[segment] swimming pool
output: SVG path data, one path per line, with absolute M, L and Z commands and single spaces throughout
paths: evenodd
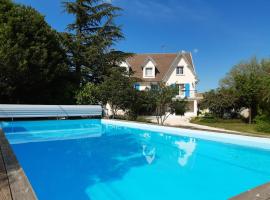
M 2 123 L 2 127 L 18 159 L 33 187 L 38 198 L 42 200 L 63 199 L 119 200 L 180 199 L 202 199 L 211 200 L 226 199 L 259 185 L 270 181 L 270 144 L 268 139 L 256 139 L 252 142 L 250 137 L 229 136 L 224 134 L 162 127 L 132 123 L 117 122 L 108 120 L 52 120 L 50 121 L 31 121 Z

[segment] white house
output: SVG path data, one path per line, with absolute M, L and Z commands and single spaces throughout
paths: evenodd
M 185 98 L 188 102 L 188 111 L 185 116 L 196 116 L 197 114 L 196 85 L 198 81 L 195 70 L 191 53 L 183 51 L 179 53 L 171 53 L 149 54 L 136 54 L 119 65 L 126 68 L 133 71 L 135 77 L 139 78 L 141 81 L 135 84 L 136 89 L 141 90 L 149 89 L 153 89 L 157 87 L 157 83 L 162 82 L 166 83 L 166 85 L 175 85 L 179 88 L 179 92 L 176 98 Z

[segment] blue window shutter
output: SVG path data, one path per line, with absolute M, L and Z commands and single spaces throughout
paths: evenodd
M 134 83 L 134 87 L 136 90 L 140 90 L 140 85 L 141 84 L 137 83 L 135 85 Z
M 191 84 L 187 83 L 185 85 L 185 97 L 190 97 L 190 85 Z

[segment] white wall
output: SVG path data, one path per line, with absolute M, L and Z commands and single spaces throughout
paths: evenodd
M 106 115 L 111 116 L 112 116 L 113 113 L 110 105 L 107 103 L 105 107 L 106 111 Z M 122 110 L 118 110 L 116 114 L 117 115 L 124 115 L 125 113 L 126 112 Z
M 193 91 L 197 90 L 196 89 L 196 78 L 192 71 L 193 70 L 189 68 L 187 62 L 182 58 L 179 62 L 177 66 L 183 66 L 184 68 L 183 70 L 184 74 L 182 75 L 177 75 L 176 72 L 176 66 L 175 68 L 169 77 L 166 83 L 167 85 L 178 84 L 183 84 L 188 83 L 190 84 L 190 88 L 191 92 L 190 93 L 190 97 L 195 97 L 195 93 Z
M 190 117 L 196 117 L 197 115 L 198 108 L 197 105 L 198 104 L 197 100 L 193 100 L 188 103 L 194 104 L 193 105 L 193 110 L 191 111 L 187 111 L 185 114 L 185 116 Z

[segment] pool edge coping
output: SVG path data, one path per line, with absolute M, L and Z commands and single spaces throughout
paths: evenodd
M 171 134 L 175 135 L 193 137 L 203 139 L 220 142 L 233 144 L 250 147 L 254 147 L 256 148 L 270 150 L 270 138 L 268 137 L 264 137 L 245 135 L 237 134 L 230 132 L 223 132 L 208 130 L 192 129 L 185 127 L 181 127 L 163 126 L 156 124 L 139 122 L 129 121 L 114 119 L 101 119 L 101 122 L 105 122 L 106 123 L 125 126 L 133 128 L 137 128 L 146 130 L 163 131 L 171 131 L 170 135 Z M 185 131 L 185 133 L 181 133 L 181 131 Z
M 38 199 L 33 189 L 31 184 L 26 175 L 23 169 L 19 163 L 11 147 L 11 146 L 6 138 L 4 133 L 2 129 L 0 127 L 0 149 L 5 170 L 6 174 L 6 178 L 8 182 L 8 186 L 10 191 L 10 199 L 17 200 L 17 199 L 24 200 L 36 200 Z
M 239 131 L 226 129 L 204 125 L 202 125 L 209 128 L 201 128 L 193 126 L 183 125 L 171 125 L 165 124 L 167 125 L 162 125 L 152 122 L 147 122 L 137 121 L 122 119 L 118 119 L 100 118 L 103 120 L 108 120 L 126 122 L 132 122 L 140 124 L 155 125 L 155 126 L 164 127 L 178 128 L 182 129 L 195 130 L 202 131 L 220 133 L 224 133 L 238 135 L 254 137 L 261 138 L 269 138 L 270 140 L 270 135 L 264 134 L 256 134 L 247 132 L 243 132 Z M 190 123 L 195 125 L 199 125 L 201 124 Z M 212 129 L 213 128 L 215 129 Z

